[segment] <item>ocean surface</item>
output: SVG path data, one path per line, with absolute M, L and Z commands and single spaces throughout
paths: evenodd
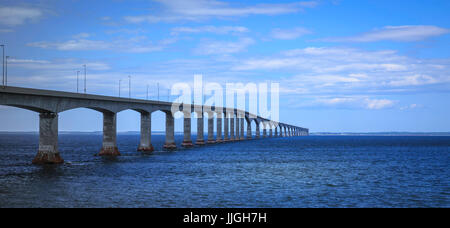
M 319 136 L 263 139 L 198 147 L 167 152 L 161 149 L 164 141 L 163 135 L 153 135 L 152 140 L 156 151 L 148 155 L 136 151 L 139 140 L 139 134 L 118 134 L 118 146 L 122 156 L 115 158 L 106 158 L 94 156 L 100 150 L 102 138 L 101 134 L 60 134 L 59 139 L 59 150 L 66 164 L 53 166 L 34 166 L 31 162 L 37 151 L 38 135 L 1 133 L 0 138 L 0 207 L 450 207 L 450 137 L 334 136 Z M 177 135 L 176 140 L 180 143 L 183 136 Z

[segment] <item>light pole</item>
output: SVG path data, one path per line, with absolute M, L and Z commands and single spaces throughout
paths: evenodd
M 149 96 L 148 98 L 149 89 L 149 85 L 147 83 L 147 93 L 146 98 L 148 101 Z
M 8 70 L 7 72 L 8 68 L 8 60 L 10 57 L 11 56 L 6 56 L 5 61 L 5 86 L 7 86 L 8 82 Z
M 0 45 L 1 46 L 3 51 L 2 66 L 3 67 L 2 70 L 2 84 L 4 87 L 5 83 L 5 45 L 3 44 Z
M 84 69 L 84 92 L 86 95 L 87 90 L 86 92 L 86 65 L 85 64 L 83 65 Z
M 120 78 L 119 83 L 119 99 L 121 96 L 121 81 L 122 81 Z
M 80 71 L 77 71 L 77 93 L 79 93 L 79 75 Z
M 129 80 L 129 97 L 131 100 L 131 76 L 128 76 Z
M 157 84 L 157 99 L 159 102 L 159 81 Z

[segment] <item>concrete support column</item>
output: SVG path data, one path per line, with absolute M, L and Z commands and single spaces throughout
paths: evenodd
M 266 123 L 263 122 L 263 138 L 266 138 L 267 136 L 267 128 Z
M 276 124 L 275 129 L 275 131 L 274 136 L 277 137 L 278 137 L 278 127 Z
M 231 114 L 230 121 L 230 141 L 234 141 L 235 140 L 235 136 L 234 125 L 235 125 L 234 114 Z
M 110 112 L 103 112 L 103 145 L 101 150 L 99 154 L 101 156 L 119 156 L 120 154 L 117 147 L 117 128 L 116 117 L 117 117 L 116 113 Z
M 196 145 L 203 145 L 205 144 L 204 137 L 204 122 L 203 113 L 197 112 L 197 136 Z
M 209 144 L 213 144 L 216 143 L 214 139 L 214 116 L 213 112 L 209 112 L 208 115 L 208 139 L 207 143 Z
M 269 137 L 273 137 L 273 133 L 272 124 L 267 125 L 269 126 Z
M 247 139 L 251 139 L 253 138 L 252 135 L 252 131 L 251 124 L 252 122 L 249 118 L 249 121 L 247 121 Z
M 239 141 L 240 139 L 240 119 L 238 115 L 236 113 L 235 124 L 235 141 Z
M 245 119 L 243 116 L 240 121 L 241 126 L 239 127 L 241 127 L 240 132 L 240 138 L 241 140 L 245 140 Z
M 287 129 L 288 128 L 284 127 L 284 137 L 285 137 L 289 136 L 287 134 Z
M 140 143 L 138 149 L 138 151 L 150 152 L 154 150 L 154 149 L 151 143 L 151 113 L 146 112 L 142 112 L 144 113 L 141 113 L 141 124 L 140 139 Z
M 176 146 L 174 136 L 175 129 L 174 122 L 174 118 L 171 112 L 166 112 L 166 140 L 164 146 L 165 149 L 176 149 Z
M 222 137 L 222 123 L 223 117 L 222 112 L 218 112 L 217 114 L 216 121 L 216 142 L 219 143 L 223 142 Z
M 225 142 L 229 141 L 229 119 L 227 113 L 225 113 L 224 122 L 224 140 Z
M 260 122 L 256 121 L 255 120 L 256 124 L 255 135 L 256 138 L 260 138 Z
M 39 114 L 39 148 L 37 154 L 31 163 L 35 164 L 57 164 L 64 163 L 64 160 L 60 156 L 58 149 L 58 114 L 49 112 L 50 113 L 43 113 Z
M 183 147 L 193 147 L 192 139 L 191 134 L 191 112 L 183 112 L 184 117 L 183 128 L 184 136 L 182 144 Z

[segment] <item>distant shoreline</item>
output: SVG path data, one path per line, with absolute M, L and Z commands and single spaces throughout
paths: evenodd
M 309 134 L 312 136 L 450 136 L 450 132 L 340 132 L 342 133 L 336 132 L 314 132 Z M 75 131 L 61 131 L 58 133 L 62 135 L 67 134 L 84 134 L 88 135 L 97 134 L 102 134 L 102 131 L 81 132 Z M 0 134 L 37 134 L 40 132 L 34 131 L 0 131 Z M 125 132 L 118 132 L 118 135 L 123 135 L 130 134 L 128 135 L 138 134 L 141 132 L 137 131 L 127 131 Z M 163 131 L 153 131 L 152 134 L 157 135 L 163 135 L 166 133 Z M 178 135 L 183 134 L 183 132 L 174 132 Z M 197 133 L 193 132 L 193 136 Z
M 311 136 L 450 136 L 450 132 L 365 132 L 359 132 L 361 133 L 355 132 L 344 132 L 340 133 L 330 132 L 319 132 L 315 133 L 310 133 Z

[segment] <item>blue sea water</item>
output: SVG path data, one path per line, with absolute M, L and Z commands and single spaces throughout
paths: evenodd
M 37 151 L 38 136 L 34 134 L 10 134 L 2 133 L 0 137 L 0 207 L 450 207 L 450 182 L 449 178 L 450 150 L 450 137 L 318 136 L 262 139 L 184 149 L 168 152 L 161 149 L 165 138 L 161 135 L 155 135 L 151 138 L 157 151 L 148 155 L 135 151 L 140 137 L 136 134 L 119 134 L 118 145 L 122 156 L 115 158 L 106 158 L 94 156 L 100 150 L 102 138 L 100 134 L 61 134 L 59 138 L 60 152 L 67 164 L 54 166 L 34 166 L 31 162 Z M 176 135 L 177 142 L 182 142 L 182 135 Z

